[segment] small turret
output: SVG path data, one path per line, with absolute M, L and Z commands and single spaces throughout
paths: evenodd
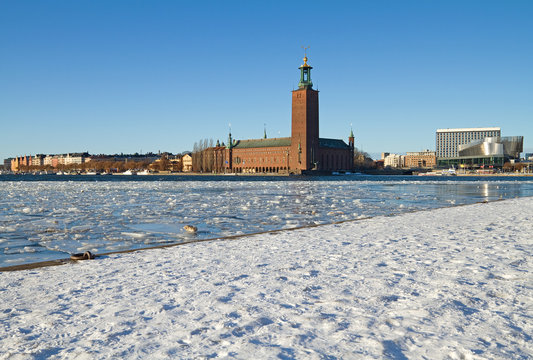
M 300 89 L 305 88 L 312 88 L 313 84 L 311 80 L 311 71 L 312 67 L 306 63 L 308 59 L 305 55 L 303 59 L 305 63 L 298 68 L 301 70 L 301 76 L 300 81 L 298 85 Z
M 228 137 L 228 143 L 227 148 L 230 149 L 233 147 L 233 144 L 231 132 L 230 130 Z

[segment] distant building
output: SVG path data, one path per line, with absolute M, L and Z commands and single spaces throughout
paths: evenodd
M 58 156 L 56 155 L 46 155 L 43 161 L 43 165 L 46 166 L 57 167 L 58 163 L 59 163 Z
M 404 166 L 408 168 L 431 168 L 436 166 L 436 151 L 424 150 L 426 151 L 414 152 L 407 152 L 404 159 L 405 161 Z
M 73 154 L 68 153 L 68 154 L 59 155 L 58 158 L 58 163 L 62 165 L 80 164 L 85 163 L 87 158 L 89 158 L 89 154 L 87 153 L 71 153 Z
M 21 171 L 28 170 L 29 166 L 31 166 L 32 161 L 32 157 L 30 156 L 20 156 L 22 157 L 17 157 L 12 159 L 11 164 L 11 171 Z
M 182 171 L 185 172 L 191 172 L 192 170 L 192 156 L 189 154 L 184 154 L 182 158 Z
M 3 169 L 7 171 L 10 171 L 11 169 L 11 163 L 13 159 L 14 158 L 6 158 L 8 159 L 4 159 L 3 165 Z
M 404 167 L 404 157 L 403 155 L 393 154 L 388 154 L 384 159 L 384 166 L 386 167 L 399 168 Z
M 498 127 L 489 127 L 485 128 L 469 128 L 447 129 L 438 129 L 436 132 L 436 158 L 454 158 L 459 156 L 458 149 L 459 145 L 464 145 L 476 140 L 481 140 L 487 137 L 492 137 L 501 136 L 501 129 Z
M 507 160 L 516 160 L 520 158 L 520 154 L 523 150 L 523 136 L 514 136 L 512 137 L 488 137 L 481 140 L 474 141 L 468 144 L 459 146 L 459 156 L 463 158 L 468 157 L 472 158 L 491 157 L 498 157 Z
M 523 150 L 523 136 L 505 137 L 501 137 L 501 130 L 498 126 L 494 128 L 477 128 L 455 129 L 441 129 L 437 130 L 436 138 L 437 152 L 437 166 L 456 166 L 476 168 L 488 166 L 491 167 L 502 167 L 504 163 L 510 160 L 519 159 L 520 154 Z
M 42 166 L 44 165 L 44 161 L 45 155 L 40 154 L 36 154 L 32 159 L 31 164 L 33 166 Z

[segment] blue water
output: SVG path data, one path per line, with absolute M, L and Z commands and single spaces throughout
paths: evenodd
M 438 177 L 349 175 L 324 177 L 226 176 L 101 176 L 1 175 L 0 180 L 0 267 L 68 257 L 70 253 L 88 250 L 97 253 L 139 248 L 195 240 L 340 221 L 492 200 L 533 196 L 533 177 Z M 199 231 L 196 235 L 185 232 L 182 227 L 188 224 L 197 226 Z

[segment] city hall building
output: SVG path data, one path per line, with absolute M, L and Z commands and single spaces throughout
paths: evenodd
M 307 64 L 308 58 L 304 57 L 304 63 L 299 67 L 300 73 L 300 79 L 297 90 L 292 91 L 292 129 L 290 137 L 267 139 L 266 135 L 261 139 L 233 140 L 230 132 L 226 147 L 217 147 L 213 149 L 214 154 L 215 168 L 222 167 L 224 172 L 237 173 L 286 173 L 295 174 L 310 173 L 314 171 L 345 171 L 353 169 L 354 140 L 353 132 L 348 136 L 348 145 L 341 139 L 319 138 L 319 92 L 313 88 L 313 84 L 311 80 L 311 66 Z

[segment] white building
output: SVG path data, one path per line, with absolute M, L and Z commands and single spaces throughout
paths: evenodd
M 32 157 L 31 164 L 33 166 L 43 166 L 44 164 L 44 155 L 39 155 L 39 154 Z
M 403 155 L 393 154 L 388 154 L 384 159 L 384 166 L 387 167 L 391 167 L 396 168 L 405 166 L 404 165 L 404 157 Z
M 46 165 L 53 166 L 55 165 L 53 164 L 57 162 L 57 158 L 57 157 L 53 155 L 46 155 L 43 161 L 43 165 L 48 166 Z M 56 161 L 54 161 L 55 159 Z
M 192 170 L 192 156 L 188 154 L 186 154 L 182 157 L 183 167 L 182 171 L 185 172 L 191 172 Z
M 85 162 L 86 162 L 86 157 L 89 155 L 86 153 L 74 153 L 70 154 L 71 153 L 67 154 L 59 155 L 59 164 L 66 165 L 77 164 L 81 164 Z

